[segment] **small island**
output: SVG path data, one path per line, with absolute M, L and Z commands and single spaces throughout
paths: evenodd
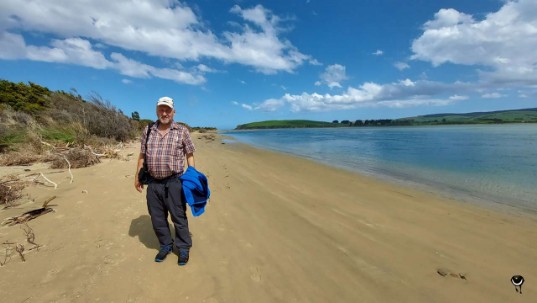
M 457 114 L 447 113 L 426 115 L 394 119 L 386 119 L 354 120 L 356 121 L 344 120 L 341 121 L 335 120 L 331 122 L 306 120 L 272 120 L 248 123 L 236 126 L 235 130 L 262 129 L 289 128 L 315 128 L 338 127 L 356 127 L 379 126 L 412 126 L 435 125 L 479 124 L 493 124 L 516 123 L 537 123 L 537 108 L 508 110 L 485 112 L 477 112 Z

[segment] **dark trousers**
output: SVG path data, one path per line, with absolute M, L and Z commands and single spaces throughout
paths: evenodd
M 172 178 L 165 181 L 154 181 L 149 183 L 147 190 L 147 199 L 148 209 L 152 222 L 153 228 L 161 246 L 170 244 L 174 242 L 176 247 L 180 249 L 188 249 L 192 246 L 192 242 L 188 226 L 188 222 L 186 214 L 186 204 L 183 200 L 181 195 L 182 185 L 181 181 L 177 178 Z M 175 238 L 173 242 L 168 223 L 168 213 L 169 213 L 175 229 Z

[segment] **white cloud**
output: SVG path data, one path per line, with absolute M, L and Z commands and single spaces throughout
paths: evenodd
M 372 54 L 376 56 L 380 56 L 384 54 L 385 53 L 381 50 L 377 50 L 373 53 Z
M 30 53 L 28 57 L 31 59 L 42 61 L 53 61 L 87 66 L 99 69 L 104 69 L 110 67 L 110 62 L 105 58 L 103 54 L 93 49 L 89 41 L 78 38 L 70 38 L 63 40 L 53 40 L 52 44 L 54 48 L 63 54 L 63 60 L 54 60 L 54 58 L 43 58 L 33 57 Z
M 405 86 L 414 86 L 417 84 L 411 80 L 407 78 L 407 79 L 400 81 L 399 83 Z
M 437 66 L 448 62 L 456 64 L 483 66 L 487 67 L 486 71 L 479 72 L 482 80 L 492 83 L 514 83 L 537 84 L 537 24 L 537 0 L 509 0 L 496 12 L 487 14 L 483 20 L 476 20 L 471 16 L 452 9 L 443 9 L 436 13 L 434 19 L 425 23 L 423 34 L 413 42 L 412 47 L 414 54 L 413 59 L 428 61 Z
M 453 95 L 449 97 L 449 100 L 459 101 L 463 100 L 467 100 L 468 98 L 468 96 L 454 95 Z
M 487 93 L 482 95 L 481 97 L 487 99 L 495 99 L 503 97 L 503 95 L 497 92 L 492 92 L 494 93 Z
M 205 78 L 201 75 L 199 75 L 175 69 L 167 68 L 159 68 L 152 66 L 127 58 L 123 55 L 118 53 L 112 53 L 111 56 L 114 62 L 113 68 L 117 70 L 124 75 L 139 78 L 146 78 L 155 77 L 175 81 L 179 83 L 191 84 L 193 85 L 205 83 Z
M 26 57 L 26 45 L 24 40 L 22 36 L 14 34 L 7 32 L 0 32 L 0 59 L 21 59 Z
M 394 65 L 397 69 L 401 71 L 406 69 L 410 68 L 409 64 L 408 64 L 404 62 L 396 62 Z
M 252 106 L 248 104 L 240 103 L 236 101 L 232 101 L 232 104 L 236 105 L 248 110 L 252 110 L 254 109 L 253 106 Z
M 37 0 L 26 2 L 22 6 L 18 0 L 2 0 L 0 7 L 0 59 L 25 59 L 55 62 L 78 63 L 97 68 L 107 68 L 108 64 L 103 56 L 105 50 L 114 47 L 116 52 L 135 51 L 145 55 L 194 63 L 206 58 L 228 63 L 236 63 L 249 66 L 263 73 L 291 72 L 305 62 L 317 63 L 315 59 L 303 54 L 287 40 L 281 37 L 279 26 L 283 21 L 269 10 L 260 5 L 247 10 L 235 5 L 230 9 L 230 18 L 237 16 L 242 23 L 237 32 L 213 33 L 190 7 L 177 1 L 161 0 L 59 0 L 55 1 Z M 57 39 L 48 42 L 49 45 L 26 45 L 22 35 L 15 33 L 35 32 Z M 160 70 L 156 72 L 173 79 L 184 79 L 189 77 L 173 71 Z M 210 68 L 200 63 L 198 67 L 200 72 L 211 72 Z M 96 44 L 103 53 L 88 48 L 89 42 Z M 55 40 L 65 44 L 57 46 Z M 199 79 L 186 81 L 199 83 Z M 147 75 L 147 70 L 139 73 Z
M 79 38 L 71 38 L 63 40 L 51 40 L 51 47 L 26 45 L 24 39 L 21 35 L 17 35 L 3 32 L 0 36 L 0 58 L 7 59 L 27 59 L 38 61 L 51 62 L 80 65 L 98 69 L 112 69 L 117 70 L 124 75 L 137 78 L 146 78 L 155 77 L 174 81 L 180 83 L 195 85 L 204 83 L 206 80 L 200 72 L 208 69 L 198 67 L 198 71 L 191 72 L 168 68 L 159 68 L 152 66 L 130 59 L 119 53 L 111 53 L 109 61 L 101 52 L 95 50 L 89 41 Z
M 255 108 L 255 109 L 259 109 L 265 111 L 275 111 L 283 106 L 284 106 L 284 101 L 280 99 L 270 99 L 266 100 L 260 105 Z
M 241 104 L 241 108 L 242 107 L 248 110 L 253 110 L 253 107 L 251 105 L 245 104 Z
M 394 107 L 399 108 L 421 106 L 441 106 L 468 99 L 468 96 L 456 95 L 446 95 L 452 91 L 464 91 L 470 88 L 469 84 L 461 83 L 446 84 L 435 82 L 422 80 L 418 81 L 413 81 L 409 79 L 405 79 L 400 81 L 383 85 L 371 82 L 363 83 L 359 88 L 349 87 L 343 94 L 321 94 L 317 93 L 287 94 L 278 99 L 269 99 L 257 106 L 253 106 L 253 109 L 267 109 L 276 110 L 288 104 L 292 112 L 309 111 L 324 111 L 352 109 L 362 107 Z M 437 97 L 444 95 L 444 97 Z
M 99 69 L 110 68 L 110 62 L 99 52 L 94 50 L 88 41 L 78 38 L 73 38 L 62 40 L 51 40 L 52 47 L 46 46 L 39 46 L 27 45 L 23 36 L 6 32 L 0 32 L 0 58 L 5 59 L 26 59 L 38 61 L 67 63 L 81 65 Z
M 200 64 L 196 66 L 196 68 L 199 72 L 206 73 L 214 73 L 218 71 L 212 68 L 211 68 L 204 64 Z
M 315 85 L 320 85 L 322 82 L 331 88 L 335 87 L 339 87 L 340 89 L 341 85 L 340 82 L 341 82 L 347 79 L 345 66 L 339 65 L 340 64 L 335 64 L 327 67 L 324 72 L 320 75 L 321 80 L 316 82 Z

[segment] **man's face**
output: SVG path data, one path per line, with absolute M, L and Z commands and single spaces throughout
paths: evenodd
M 157 116 L 161 124 L 168 124 L 172 122 L 174 116 L 175 110 L 165 105 L 160 105 L 158 106 L 157 107 Z

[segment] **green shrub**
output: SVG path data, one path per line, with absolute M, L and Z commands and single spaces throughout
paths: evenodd
M 76 135 L 75 131 L 73 128 L 65 127 L 54 127 L 50 128 L 47 128 L 43 129 L 40 133 L 44 141 L 58 141 L 66 143 L 75 141 Z

